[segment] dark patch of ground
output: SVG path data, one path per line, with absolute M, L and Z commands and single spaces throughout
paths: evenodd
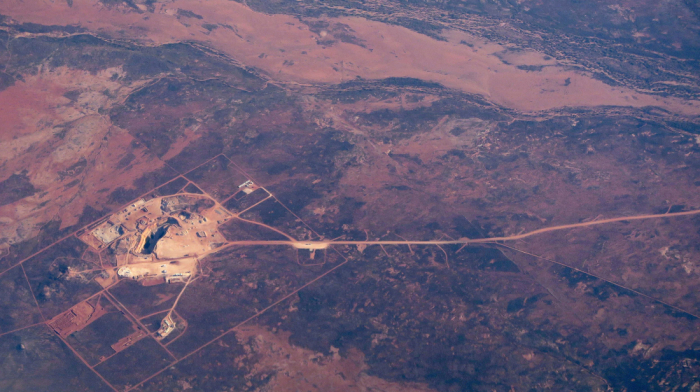
M 134 385 L 150 375 L 166 366 L 172 359 L 162 347 L 151 337 L 145 337 L 106 361 L 95 367 L 96 370 L 116 388 L 120 390 L 124 390 L 129 386 Z
M 177 283 L 151 286 L 143 286 L 139 282 L 132 280 L 124 280 L 117 285 L 109 289 L 110 293 L 133 314 L 137 317 L 142 317 L 162 310 L 169 309 L 182 289 L 184 284 Z
M 296 217 L 282 204 L 274 199 L 269 199 L 265 201 L 241 214 L 241 218 L 252 221 L 259 222 L 277 229 L 299 240 L 304 240 L 317 237 L 300 219 Z
M 99 275 L 100 271 L 91 271 L 78 274 L 78 271 L 94 270 L 94 264 L 81 259 L 81 255 L 87 246 L 75 237 L 71 237 L 22 263 L 34 293 L 45 317 L 50 319 L 101 290 L 101 286 L 92 279 Z
M 0 206 L 10 204 L 32 195 L 38 191 L 31 183 L 25 173 L 21 173 L 19 174 L 13 174 L 6 179 L 0 182 Z
M 249 180 L 225 157 L 221 155 L 208 163 L 199 167 L 192 171 L 185 174 L 187 178 L 197 184 L 202 190 L 206 192 L 218 201 L 222 201 L 239 190 L 238 186 Z
M 176 366 L 170 368 L 135 390 L 140 391 L 175 391 L 181 389 L 183 381 L 187 382 L 193 389 L 205 391 L 222 390 L 250 391 L 259 390 L 266 385 L 271 375 L 264 375 L 251 379 L 249 375 L 257 361 L 250 356 L 238 342 L 234 333 L 230 333 L 222 338 L 219 342 L 208 346 L 201 351 L 186 359 Z
M 231 328 L 266 307 L 337 263 L 339 259 L 329 256 L 325 265 L 306 267 L 301 266 L 297 263 L 296 254 L 290 247 L 252 247 L 230 248 L 204 260 L 204 271 L 210 276 L 205 279 L 200 279 L 190 284 L 178 303 L 176 310 L 180 316 L 188 321 L 188 327 L 181 337 L 167 347 L 178 356 L 186 355 L 222 332 Z
M 233 219 L 220 226 L 220 231 L 225 238 L 229 241 L 263 240 L 276 240 L 287 241 L 288 238 L 278 233 L 263 226 L 243 221 L 237 219 Z
M 269 197 L 269 193 L 260 188 L 249 194 L 247 194 L 241 191 L 237 193 L 232 197 L 224 203 L 224 207 L 230 211 L 234 213 L 239 213 L 249 208 L 268 197 Z
M 127 318 L 103 296 L 99 304 L 108 312 L 84 328 L 68 336 L 67 341 L 92 367 L 104 358 L 116 353 L 110 346 L 120 339 L 134 332 L 131 321 Z
M 64 343 L 46 326 L 40 325 L 9 334 L 0 336 L 0 351 L 4 354 L 0 364 L 0 390 L 6 391 L 29 392 L 39 391 L 78 392 L 113 391 L 76 357 Z
M 199 194 L 203 194 L 202 190 L 200 189 L 195 185 L 191 183 L 185 187 L 183 191 L 187 193 Z
M 185 178 L 180 177 L 158 188 L 151 193 L 148 197 L 159 197 L 173 195 L 177 193 L 189 182 Z
M 149 190 L 157 187 L 171 180 L 177 176 L 177 173 L 173 171 L 170 167 L 165 166 L 160 169 L 145 174 L 133 182 L 133 187 L 129 188 L 125 188 L 121 187 L 114 190 L 109 196 L 109 202 L 120 207 L 125 204 L 135 199 Z
M 34 324 L 42 321 L 42 319 L 26 279 L 22 271 L 21 266 L 17 266 L 6 272 L 0 276 L 0 297 L 2 300 L 0 303 L 0 333 L 6 332 L 18 329 L 28 325 Z
M 331 346 L 339 348 L 342 355 L 352 348 L 362 350 L 369 366 L 368 373 L 390 380 L 423 382 L 440 391 L 509 389 L 510 384 L 532 389 L 552 388 L 601 388 L 601 381 L 580 365 L 581 359 L 577 357 L 598 346 L 597 340 L 570 334 L 580 330 L 576 322 L 559 308 L 554 299 L 536 283 L 519 271 L 484 270 L 482 261 L 494 257 L 487 248 L 457 257 L 453 252 L 447 252 L 452 257 L 448 268 L 439 249 L 431 248 L 414 249 L 414 253 L 394 247 L 386 247 L 390 258 L 378 247 L 368 247 L 362 255 L 356 254 L 351 262 L 299 293 L 289 305 L 274 308 L 260 318 L 268 327 L 291 331 L 291 343 L 322 353 L 330 353 Z M 530 372 L 531 366 L 538 366 L 538 372 Z M 529 299 L 526 307 L 522 295 Z

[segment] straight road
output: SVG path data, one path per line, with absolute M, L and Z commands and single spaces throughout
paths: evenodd
M 415 241 L 411 240 L 397 241 L 335 241 L 331 240 L 315 241 L 297 241 L 293 240 L 287 241 L 278 240 L 264 241 L 259 240 L 243 241 L 232 241 L 223 246 L 208 252 L 207 254 L 216 252 L 231 246 L 247 246 L 264 245 L 291 246 L 297 249 L 325 249 L 333 245 L 440 245 L 490 243 L 504 241 L 513 241 L 548 232 L 578 228 L 624 221 L 665 218 L 700 214 L 700 210 L 693 210 L 680 212 L 659 214 L 653 214 L 619 217 L 572 224 L 561 225 L 544 228 L 520 234 L 509 236 L 472 239 L 468 238 L 461 238 L 454 240 L 433 240 Z M 257 222 L 248 221 L 246 222 L 258 224 L 279 232 L 278 230 Z

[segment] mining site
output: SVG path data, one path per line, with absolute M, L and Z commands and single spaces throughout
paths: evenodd
M 700 391 L 700 5 L 692 1 L 465 0 L 461 1 L 159 0 L 0 0 L 0 392 L 356 391 L 596 391 Z
M 181 194 L 172 196 L 158 197 L 149 200 L 139 199 L 118 213 L 112 215 L 91 230 L 86 230 L 79 238 L 97 250 L 108 248 L 116 264 L 118 276 L 155 283 L 188 280 L 196 271 L 197 257 L 211 252 L 227 241 L 218 231 L 218 226 L 232 217 L 231 213 L 206 196 L 200 195 Z

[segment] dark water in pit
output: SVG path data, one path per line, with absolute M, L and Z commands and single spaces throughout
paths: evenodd
M 161 226 L 154 232 L 152 232 L 150 236 L 146 238 L 144 246 L 141 253 L 144 254 L 151 254 L 153 251 L 158 241 L 166 234 L 169 227 L 174 224 L 179 223 L 173 218 L 169 218 L 167 222 Z

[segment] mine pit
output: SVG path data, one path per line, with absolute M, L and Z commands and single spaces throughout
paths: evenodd
M 179 221 L 176 219 L 171 217 L 167 218 L 166 222 L 158 226 L 155 231 L 144 232 L 142 237 L 143 243 L 142 248 L 139 253 L 148 255 L 152 254 L 155 249 L 157 245 L 159 240 L 165 236 L 169 228 L 174 225 L 176 226 L 180 226 Z
M 219 232 L 218 225 L 233 217 L 229 212 L 219 207 L 206 196 L 185 195 L 179 194 L 172 196 L 157 197 L 147 201 L 142 199 L 130 205 L 112 216 L 89 232 L 84 233 L 79 237 L 96 249 L 108 246 L 116 258 L 117 271 L 106 271 L 97 281 L 103 286 L 112 284 L 119 278 L 140 280 L 143 285 L 152 285 L 168 282 L 186 281 L 197 272 L 197 256 L 203 255 L 227 242 Z

